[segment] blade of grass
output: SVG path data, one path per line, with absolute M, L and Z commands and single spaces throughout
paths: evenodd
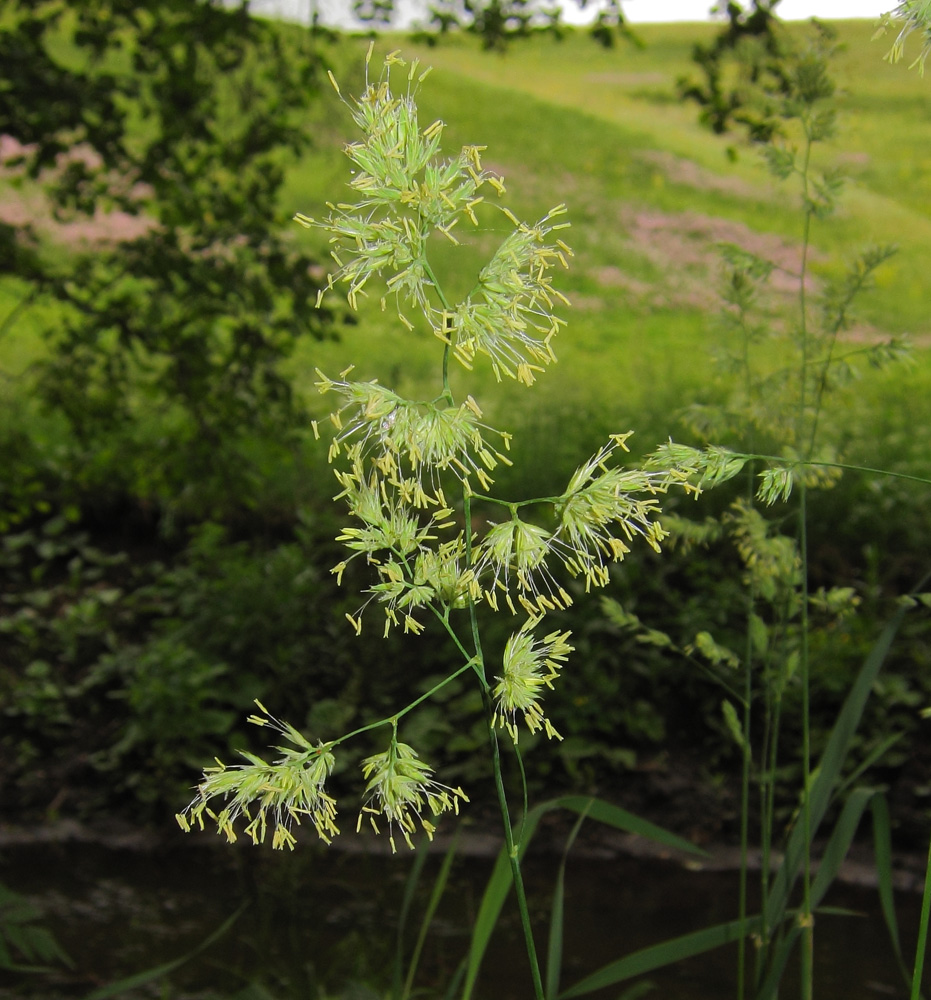
M 391 995 L 396 1000 L 402 996 L 402 979 L 404 964 L 404 938 L 411 907 L 418 883 L 428 856 L 427 850 L 416 851 L 410 872 L 406 880 L 399 916 L 396 939 L 395 956 L 393 965 Z
M 924 960 L 927 946 L 929 922 L 931 918 L 931 843 L 929 843 L 929 853 L 924 888 L 914 971 L 911 988 L 910 1000 L 920 1000 Z
M 846 856 L 866 808 L 877 794 L 873 788 L 855 789 L 847 799 L 823 853 L 817 873 L 811 884 L 810 897 L 811 906 L 816 908 L 836 878 L 841 864 Z M 776 995 L 782 973 L 802 928 L 799 923 L 795 923 L 790 933 L 773 949 L 769 976 L 759 994 L 759 1000 L 769 1000 Z
M 566 808 L 586 815 L 591 819 L 623 831 L 637 835 L 675 849 L 707 858 L 707 852 L 684 839 L 636 815 L 600 799 L 581 796 L 564 796 L 553 800 L 548 804 L 549 808 Z
M 906 984 L 910 983 L 911 975 L 905 962 L 902 951 L 894 902 L 892 880 L 891 824 L 888 807 L 884 796 L 878 793 L 871 800 L 873 823 L 874 854 L 877 877 L 877 884 L 882 912 L 889 934 L 894 954 Z
M 438 905 L 447 885 L 452 864 L 457 851 L 460 829 L 456 834 L 444 857 L 441 867 L 434 884 L 420 927 L 417 940 L 410 960 L 401 1000 L 406 1000 L 410 997 L 416 972 L 425 941 Z
M 583 796 L 564 796 L 537 805 L 528 812 L 522 821 L 519 853 L 522 857 L 544 813 L 561 808 L 566 808 L 621 830 L 639 835 L 677 849 L 704 856 L 706 853 L 682 838 L 635 815 L 601 800 Z M 497 859 L 481 902 L 473 931 L 466 968 L 462 1000 L 468 1000 L 472 995 L 479 969 L 490 939 L 511 886 L 510 863 L 503 849 Z
M 215 931 L 189 952 L 183 956 L 128 977 L 92 992 L 83 1000 L 108 1000 L 112 997 L 118 997 L 133 989 L 164 977 L 208 948 L 226 934 L 246 909 L 245 904 L 231 914 Z
M 852 792 L 846 801 L 829 840 L 823 852 L 817 873 L 812 883 L 811 892 L 812 906 L 817 906 L 824 897 L 831 884 L 835 881 L 841 865 L 848 852 L 865 810 L 876 793 L 872 788 L 861 788 Z
M 611 986 L 637 975 L 645 973 L 739 940 L 744 936 L 758 931 L 761 925 L 760 916 L 755 916 L 743 920 L 739 919 L 684 935 L 638 951 L 606 965 L 577 983 L 559 995 L 559 1000 L 566 1000 Z
M 815 836 L 838 786 L 853 737 L 861 719 L 865 705 L 903 619 L 906 609 L 900 608 L 886 626 L 865 660 L 843 705 L 817 768 L 813 772 L 809 799 L 810 807 L 809 837 Z M 806 831 L 803 825 L 797 823 L 790 834 L 784 859 L 774 880 L 766 906 L 767 925 L 774 927 L 784 919 L 790 895 L 803 865 L 806 851 Z
M 564 848 L 554 890 L 550 924 L 546 966 L 545 993 L 548 1000 L 554 1000 L 558 993 L 563 949 L 565 874 L 569 853 L 586 818 L 587 810 L 580 814 L 570 833 Z

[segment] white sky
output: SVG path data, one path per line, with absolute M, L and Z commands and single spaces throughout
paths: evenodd
M 804 19 L 812 17 L 827 19 L 856 18 L 876 18 L 898 6 L 895 0 L 782 0 L 777 9 L 778 16 L 784 19 Z M 630 23 L 673 21 L 710 21 L 709 11 L 715 0 L 622 0 L 622 8 Z M 351 0 L 253 0 L 252 9 L 257 13 L 280 15 L 292 20 L 307 21 L 311 11 L 318 10 L 324 23 L 344 25 Z M 583 17 L 590 19 L 598 5 L 596 1 L 587 3 L 587 12 L 582 12 L 576 0 L 560 0 L 565 12 L 564 17 L 568 23 L 578 23 Z M 424 8 L 424 0 L 396 0 L 401 22 L 415 18 L 415 12 Z M 404 16 L 409 11 L 410 19 Z
M 775 10 L 781 19 L 804 19 L 812 17 L 827 19 L 858 18 L 877 18 L 883 13 L 891 11 L 896 5 L 896 0 L 783 0 Z M 709 19 L 708 11 L 712 4 L 707 0 L 625 0 L 622 5 L 626 17 L 633 23 L 664 21 L 703 21 Z

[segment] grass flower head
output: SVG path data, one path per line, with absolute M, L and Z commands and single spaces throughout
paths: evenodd
M 433 283 L 424 261 L 428 237 L 435 231 L 458 243 L 451 230 L 464 218 L 477 225 L 475 209 L 484 199 L 479 191 L 487 183 L 500 193 L 505 189 L 499 178 L 481 168 L 481 147 L 465 145 L 455 157 L 442 159 L 439 152 L 445 124 L 438 120 L 423 128 L 419 125 L 416 91 L 429 70 L 421 72 L 416 60 L 408 67 L 406 90 L 398 95 L 391 88 L 391 70 L 407 65 L 395 52 L 387 57 L 378 81 L 369 81 L 368 70 L 372 52 L 371 46 L 366 63 L 366 89 L 360 98 L 345 102 L 363 138 L 347 145 L 344 151 L 355 167 L 350 185 L 357 199 L 352 203 L 329 204 L 330 214 L 320 221 L 298 213 L 294 219 L 306 227 L 319 228 L 331 234 L 332 254 L 339 270 L 329 279 L 328 288 L 337 282 L 348 284 L 348 299 L 353 309 L 370 278 L 384 274 L 388 291 L 418 308 L 429 317 L 434 311 L 426 296 Z
M 380 832 L 375 817 L 382 816 L 387 821 L 392 852 L 396 850 L 394 835 L 396 825 L 409 848 L 414 849 L 412 837 L 419 825 L 431 841 L 436 828 L 430 820 L 448 811 L 458 812 L 460 801 L 467 802 L 468 798 L 461 788 L 452 788 L 432 780 L 433 769 L 420 759 L 411 747 L 393 738 L 388 750 L 363 760 L 362 768 L 368 799 L 359 815 L 357 830 L 366 815 L 376 833 Z
M 218 760 L 216 767 L 206 768 L 195 798 L 176 818 L 185 833 L 194 827 L 204 829 L 206 815 L 230 843 L 237 841 L 236 824 L 241 817 L 248 821 L 243 831 L 256 844 L 264 842 L 269 826 L 273 831 L 272 845 L 274 849 L 295 848 L 293 827 L 308 818 L 321 840 L 328 844 L 340 832 L 335 824 L 336 810 L 335 800 L 324 792 L 324 784 L 334 765 L 334 757 L 325 744 L 314 746 L 292 726 L 271 716 L 261 703 L 256 702 L 262 714 L 250 716 L 249 721 L 259 726 L 269 726 L 284 735 L 295 747 L 275 747 L 283 755 L 271 764 L 248 752 L 240 751 L 247 764 L 228 766 Z M 217 798 L 224 803 L 217 813 L 209 804 Z
M 551 342 L 563 322 L 554 313 L 557 303 L 568 305 L 568 300 L 552 287 L 551 269 L 558 264 L 565 267 L 572 250 L 561 240 L 549 236 L 555 231 L 567 227 L 568 223 L 553 223 L 554 219 L 565 213 L 565 205 L 553 209 L 533 227 L 525 224 L 504 209 L 516 228 L 504 241 L 488 264 L 481 270 L 476 288 L 448 319 L 447 331 L 456 358 L 470 370 L 477 354 L 489 357 L 496 379 L 506 376 L 529 386 L 545 367 L 556 360 Z
M 548 738 L 562 738 L 544 715 L 540 703 L 543 688 L 552 689 L 554 680 L 573 648 L 568 643 L 571 632 L 552 632 L 539 641 L 534 639 L 532 631 L 541 619 L 532 618 L 507 640 L 502 663 L 502 676 L 495 678 L 498 682 L 493 691 L 496 702 L 493 724 L 506 728 L 514 743 L 518 742 L 517 715 L 521 715 L 530 732 L 544 731 Z
M 572 603 L 571 598 L 554 578 L 547 563 L 555 542 L 552 532 L 530 522 L 521 519 L 515 514 L 510 521 L 490 526 L 478 549 L 476 575 L 482 583 L 485 597 L 493 607 L 497 607 L 497 592 L 502 591 L 512 612 L 516 612 L 511 594 L 512 589 L 525 611 L 533 617 L 558 608 L 562 609 Z
M 489 473 L 500 464 L 511 464 L 505 454 L 510 444 L 510 435 L 494 430 L 482 422 L 482 412 L 471 396 L 458 406 L 449 406 L 446 400 L 419 402 L 407 400 L 376 382 L 334 381 L 318 371 L 320 392 L 338 392 L 346 401 L 345 406 L 331 416 L 331 421 L 338 430 L 330 450 L 330 460 L 339 454 L 348 441 L 360 444 L 360 454 L 368 456 L 381 467 L 386 474 L 403 475 L 406 469 L 419 480 L 425 469 L 435 478 L 435 471 L 451 470 L 460 480 L 471 473 L 486 490 L 493 483 Z M 490 445 L 486 439 L 492 435 L 498 438 L 496 445 Z

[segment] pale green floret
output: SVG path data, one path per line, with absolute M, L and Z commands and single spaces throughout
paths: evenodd
M 482 586 L 485 598 L 493 607 L 497 609 L 497 591 L 504 592 L 506 602 L 512 613 L 516 613 L 511 591 L 513 587 L 518 602 L 530 616 L 537 616 L 549 610 L 568 607 L 572 603 L 570 596 L 558 585 L 546 563 L 555 541 L 550 531 L 515 517 L 507 522 L 491 526 L 478 547 L 475 573 Z
M 393 830 L 396 824 L 409 848 L 414 849 L 412 837 L 419 825 L 431 841 L 435 832 L 435 825 L 423 814 L 428 811 L 431 817 L 436 817 L 447 811 L 458 813 L 460 801 L 469 802 L 468 798 L 461 788 L 452 788 L 432 780 L 433 769 L 421 760 L 411 747 L 393 739 L 388 750 L 365 759 L 362 764 L 363 777 L 367 781 L 366 790 L 368 798 L 359 815 L 357 830 L 361 825 L 363 816 L 368 816 L 372 828 L 378 833 L 377 816 L 383 816 L 387 822 L 392 852 L 396 850 Z
M 531 733 L 543 730 L 549 738 L 562 738 L 544 715 L 539 703 L 544 687 L 552 689 L 552 683 L 573 648 L 568 643 L 571 632 L 551 632 L 541 641 L 536 641 L 531 633 L 541 618 L 531 618 L 507 642 L 503 657 L 503 673 L 493 691 L 496 702 L 493 725 L 506 728 L 514 742 L 518 743 L 517 714 L 521 714 Z
M 418 554 L 414 569 L 414 583 L 429 583 L 443 603 L 449 608 L 462 608 L 467 606 L 470 599 L 477 600 L 481 598 L 481 589 L 477 582 L 473 571 L 462 569 L 466 553 L 461 534 L 457 539 L 440 545 L 437 550 L 425 549 Z
M 422 525 L 418 518 L 409 512 L 375 475 L 366 479 L 357 465 L 352 472 L 336 472 L 337 479 L 345 489 L 335 499 L 346 499 L 352 513 L 365 523 L 363 528 L 345 527 L 337 539 L 351 549 L 371 555 L 387 549 L 405 557 L 414 552 L 425 542 L 435 539 L 428 526 Z
M 334 765 L 334 757 L 324 743 L 315 747 L 292 726 L 270 716 L 261 704 L 257 702 L 265 717 L 254 715 L 248 721 L 276 729 L 302 749 L 276 747 L 283 755 L 271 764 L 252 754 L 240 751 L 248 764 L 228 766 L 219 761 L 217 767 L 206 768 L 196 796 L 184 811 L 175 817 L 185 833 L 195 826 L 203 831 L 205 813 L 231 844 L 237 840 L 236 823 L 242 816 L 248 821 L 243 831 L 256 844 L 264 842 L 270 825 L 273 829 L 273 849 L 294 848 L 296 842 L 292 829 L 308 818 L 321 839 L 328 844 L 340 832 L 335 824 L 336 810 L 335 800 L 324 792 L 324 784 Z M 214 798 L 226 803 L 218 813 L 209 807 Z
M 488 473 L 502 463 L 509 465 L 510 461 L 504 453 L 510 446 L 510 435 L 493 429 L 481 422 L 482 412 L 471 397 L 457 407 L 451 407 L 445 402 L 420 402 L 408 400 L 374 382 L 333 381 L 318 371 L 321 379 L 317 384 L 321 392 L 335 391 L 347 399 L 347 404 L 330 418 L 339 431 L 330 450 L 331 460 L 340 453 L 344 442 L 352 441 L 361 445 L 358 454 L 372 456 L 385 476 L 392 480 L 402 473 L 387 457 L 403 459 L 417 477 L 425 468 L 431 471 L 450 469 L 459 479 L 473 473 L 485 489 L 493 483 Z M 497 448 L 487 443 L 483 434 L 495 434 L 500 440 Z
M 463 216 L 476 225 L 475 207 L 483 201 L 478 192 L 487 181 L 500 193 L 504 188 L 499 178 L 481 169 L 481 146 L 464 146 L 455 158 L 438 160 L 444 124 L 438 120 L 422 130 L 419 126 L 413 73 L 409 73 L 407 94 L 395 97 L 390 88 L 390 67 L 404 64 L 400 58 L 388 58 L 382 78 L 367 87 L 362 97 L 347 105 L 364 139 L 346 145 L 345 152 L 356 168 L 350 186 L 357 197 L 353 203 L 328 204 L 329 215 L 320 221 L 299 213 L 294 218 L 300 224 L 330 233 L 337 270 L 328 280 L 328 288 L 337 283 L 349 284 L 348 299 L 353 309 L 358 307 L 358 297 L 371 277 L 384 273 L 388 290 L 421 310 L 432 324 L 435 311 L 426 296 L 433 286 L 425 256 L 428 237 L 435 229 L 457 243 L 451 232 Z
M 916 59 L 911 63 L 909 68 L 918 67 L 919 73 L 923 75 L 926 61 L 931 54 L 931 0 L 903 0 L 890 12 L 882 16 L 879 27 L 873 39 L 880 37 L 890 27 L 899 22 L 902 26 L 890 50 L 885 57 L 888 61 L 895 63 L 901 60 L 904 55 L 905 40 L 914 32 L 918 32 L 922 42 L 922 46 Z
M 456 357 L 466 368 L 471 368 L 477 354 L 484 354 L 490 359 L 494 373 L 499 380 L 503 375 L 531 386 L 537 373 L 556 360 L 550 342 L 563 322 L 553 314 L 556 303 L 569 304 L 564 296 L 552 288 L 552 280 L 547 271 L 557 264 L 566 265 L 570 249 L 560 240 L 546 243 L 550 233 L 569 224 L 550 224 L 550 220 L 564 213 L 565 206 L 556 206 L 535 227 L 528 226 L 503 209 L 517 228 L 504 241 L 488 264 L 482 268 L 476 287 L 466 300 L 446 318 L 446 331 Z
M 627 543 L 639 536 L 657 552 L 666 533 L 657 519 L 662 511 L 655 495 L 666 492 L 670 479 L 669 472 L 645 472 L 638 469 L 627 470 L 609 467 L 607 461 L 618 447 L 623 447 L 627 436 L 617 436 L 575 472 L 563 497 L 556 505 L 559 521 L 557 554 L 572 574 L 585 576 L 586 588 L 605 585 L 608 580 L 607 566 L 611 561 L 621 561 L 630 550 Z

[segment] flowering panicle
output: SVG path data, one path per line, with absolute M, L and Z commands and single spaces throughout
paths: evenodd
M 408 556 L 424 544 L 436 538 L 431 532 L 431 525 L 423 523 L 413 510 L 413 505 L 404 502 L 395 490 L 390 490 L 384 481 L 374 474 L 366 476 L 357 460 L 349 471 L 339 470 L 336 475 L 344 490 L 334 499 L 346 499 L 352 513 L 363 522 L 363 527 L 345 527 L 337 539 L 353 550 L 371 555 L 383 550 L 393 552 L 400 556 Z
M 519 221 L 507 209 L 503 209 L 516 229 L 506 238 L 489 263 L 481 270 L 476 287 L 466 300 L 446 318 L 445 334 L 452 346 L 456 357 L 467 369 L 472 367 L 476 354 L 484 354 L 489 358 L 496 377 L 507 376 L 529 386 L 546 366 L 555 361 L 551 340 L 563 322 L 553 312 L 557 302 L 568 304 L 564 296 L 553 288 L 549 270 L 558 263 L 565 267 L 572 251 L 561 240 L 547 241 L 551 232 L 568 227 L 567 223 L 552 224 L 551 220 L 565 213 L 565 205 L 553 209 L 533 227 Z
M 361 443 L 361 453 L 372 457 L 385 476 L 396 477 L 401 474 L 396 462 L 403 460 L 418 479 L 425 468 L 435 481 L 437 471 L 451 470 L 460 480 L 473 473 L 485 490 L 492 485 L 489 473 L 500 464 L 512 464 L 504 453 L 510 446 L 510 435 L 496 430 L 481 422 L 482 411 L 470 396 L 459 407 L 449 406 L 445 400 L 421 402 L 407 400 L 376 382 L 334 381 L 318 370 L 320 393 L 334 391 L 346 398 L 346 405 L 330 416 L 338 431 L 330 449 L 330 460 L 340 454 L 344 441 Z M 488 444 L 484 436 L 495 434 L 501 442 L 498 447 Z
M 436 828 L 425 814 L 428 810 L 432 818 L 450 810 L 458 814 L 460 801 L 469 802 L 468 798 L 461 788 L 452 788 L 432 780 L 433 771 L 410 746 L 399 742 L 394 735 L 389 749 L 365 759 L 361 765 L 368 798 L 359 815 L 357 829 L 361 827 L 363 817 L 367 816 L 374 832 L 380 832 L 375 818 L 382 815 L 387 822 L 392 852 L 396 851 L 394 828 L 396 824 L 408 846 L 413 849 L 412 835 L 416 832 L 418 823 L 431 841 Z
M 884 58 L 893 63 L 899 62 L 904 55 L 905 41 L 911 33 L 917 32 L 922 44 L 918 55 L 909 68 L 918 67 L 919 73 L 923 76 L 925 64 L 931 52 L 931 2 L 927 0 L 903 0 L 891 11 L 881 16 L 879 28 L 874 35 L 874 39 L 880 37 L 891 26 L 897 22 L 901 27 L 892 47 Z
M 457 243 L 452 231 L 463 216 L 477 226 L 476 208 L 484 199 L 478 192 L 487 183 L 500 194 L 505 190 L 501 179 L 481 167 L 481 147 L 468 145 L 451 159 L 438 159 L 445 124 L 438 120 L 421 130 L 415 97 L 417 87 L 429 71 L 418 74 L 419 65 L 415 60 L 408 69 L 406 94 L 399 96 L 392 92 L 390 79 L 392 67 L 404 67 L 404 61 L 394 52 L 386 58 L 384 70 L 378 82 L 368 82 L 363 96 L 347 104 L 364 139 L 347 144 L 345 152 L 356 168 L 350 186 L 358 198 L 353 204 L 328 204 L 329 216 L 319 221 L 299 213 L 294 219 L 306 227 L 319 228 L 331 234 L 332 254 L 339 270 L 327 280 L 330 288 L 337 282 L 348 284 L 349 304 L 356 309 L 359 295 L 371 277 L 386 272 L 387 289 L 418 308 L 429 318 L 436 312 L 426 296 L 433 283 L 425 262 L 425 248 L 430 234 L 436 230 Z
M 557 552 L 572 576 L 584 576 L 587 590 L 592 586 L 604 586 L 608 580 L 608 563 L 623 559 L 630 550 L 627 543 L 639 536 L 657 552 L 666 533 L 657 519 L 661 511 L 656 497 L 668 489 L 670 478 L 668 470 L 652 472 L 636 469 L 612 468 L 606 463 L 617 448 L 625 448 L 628 435 L 617 435 L 574 473 L 565 492 L 556 505 L 560 525 L 555 533 L 558 541 Z
M 205 813 L 232 844 L 237 838 L 235 825 L 241 816 L 248 821 L 243 832 L 256 844 L 265 841 L 268 825 L 273 827 L 272 847 L 294 849 L 293 826 L 308 818 L 321 839 L 328 844 L 340 832 L 335 824 L 336 811 L 335 800 L 324 792 L 324 784 L 334 765 L 334 758 L 326 744 L 313 745 L 294 727 L 271 716 L 261 703 L 256 702 L 262 714 L 248 718 L 253 724 L 272 727 L 297 747 L 275 747 L 283 756 L 270 764 L 249 752 L 239 751 L 248 764 L 228 766 L 218 760 L 216 767 L 206 768 L 195 798 L 176 818 L 185 833 L 195 826 L 203 830 Z M 218 814 L 208 805 L 214 798 L 226 802 Z
M 520 604 L 529 615 L 537 616 L 551 610 L 567 608 L 572 602 L 571 597 L 555 580 L 546 562 L 555 542 L 552 532 L 519 518 L 515 514 L 510 521 L 499 524 L 492 524 L 479 545 L 477 553 L 476 575 L 482 583 L 485 598 L 492 607 L 497 608 L 497 592 L 502 592 L 512 613 L 517 613 L 511 594 L 512 588 Z
M 492 692 L 496 702 L 493 724 L 507 729 L 513 741 L 518 743 L 517 716 L 520 712 L 531 734 L 543 729 L 548 738 L 562 738 L 543 714 L 539 704 L 543 686 L 552 689 L 552 683 L 573 648 L 568 643 L 571 632 L 552 632 L 539 641 L 534 639 L 532 631 L 541 621 L 540 617 L 530 618 L 507 642 L 502 661 L 502 675 L 496 678 L 498 683 Z

